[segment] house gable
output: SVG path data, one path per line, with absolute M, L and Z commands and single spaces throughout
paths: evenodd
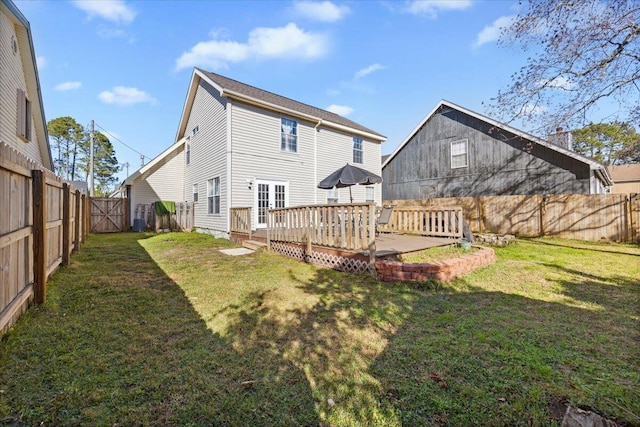
M 9 0 L 0 0 L 0 63 L 3 73 L 2 77 L 3 83 L 0 87 L 0 140 L 27 156 L 34 161 L 51 170 L 53 166 L 49 144 L 35 55 L 29 23 L 13 3 Z M 32 130 L 29 140 L 20 137 L 18 129 L 18 90 L 23 91 L 25 99 L 31 103 L 30 116 L 26 125 Z

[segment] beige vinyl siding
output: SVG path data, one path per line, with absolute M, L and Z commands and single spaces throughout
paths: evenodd
M 219 92 L 209 84 L 201 80 L 196 92 L 190 114 L 185 129 L 185 135 L 178 135 L 181 137 L 190 135 L 191 153 L 191 159 L 190 164 L 184 166 L 184 193 L 188 201 L 192 201 L 193 197 L 192 190 L 194 184 L 198 184 L 199 200 L 195 205 L 194 212 L 194 226 L 200 231 L 204 231 L 221 237 L 228 233 L 228 219 L 226 161 L 226 99 L 220 97 Z M 220 176 L 221 200 L 221 213 L 217 215 L 208 215 L 207 210 L 207 180 Z M 192 131 L 195 126 L 199 126 L 199 132 L 195 135 L 191 135 Z
M 131 227 L 135 216 L 135 209 L 138 204 L 149 204 L 158 201 L 169 201 L 180 202 L 185 200 L 184 187 L 182 183 L 184 172 L 184 146 L 177 149 L 179 151 L 170 154 L 166 160 L 156 165 L 149 171 L 135 180 L 132 186 L 131 210 L 133 214 L 131 216 Z
M 314 188 L 317 184 L 314 174 L 314 123 L 303 121 L 296 118 L 240 103 L 234 103 L 232 110 L 232 201 L 234 207 L 253 207 L 256 188 L 248 189 L 247 181 L 264 180 L 288 182 L 289 187 L 289 206 L 294 206 L 314 203 Z M 283 152 L 281 147 L 281 117 L 297 120 L 297 153 Z
M 41 120 L 37 93 L 34 82 L 27 88 L 27 80 L 24 68 L 29 64 L 23 64 L 23 60 L 31 58 L 27 33 L 23 27 L 15 24 L 5 12 L 2 6 L 0 16 L 0 140 L 37 162 L 46 165 L 40 150 L 39 140 L 44 138 L 43 133 L 38 131 L 42 126 L 36 127 L 34 116 Z M 17 136 L 17 89 L 21 89 L 27 93 L 27 98 L 32 102 L 31 129 L 31 142 L 26 142 Z M 15 37 L 18 43 L 18 52 L 14 55 L 11 46 L 11 37 Z
M 348 164 L 353 164 L 353 135 L 321 127 L 318 136 L 318 182 L 339 168 Z M 363 138 L 363 163 L 355 165 L 381 176 L 381 163 L 380 158 L 381 144 Z M 365 186 L 356 185 L 351 188 L 354 202 L 359 203 L 365 202 L 366 193 Z M 336 189 L 336 194 L 339 203 L 350 203 L 349 188 Z M 326 204 L 327 196 L 327 190 L 316 188 L 318 204 Z M 377 204 L 381 204 L 381 184 L 374 184 L 374 199 Z

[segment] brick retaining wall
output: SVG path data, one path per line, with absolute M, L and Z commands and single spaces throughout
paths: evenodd
M 395 261 L 379 260 L 376 263 L 376 271 L 380 280 L 389 282 L 404 281 L 423 281 L 433 279 L 442 282 L 450 282 L 478 268 L 493 264 L 496 260 L 494 249 L 488 248 L 481 248 L 476 252 L 464 255 L 458 258 L 452 259 L 437 263 L 420 263 L 414 264 Z

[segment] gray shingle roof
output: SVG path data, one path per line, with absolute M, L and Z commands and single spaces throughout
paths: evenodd
M 253 98 L 257 100 L 295 111 L 327 121 L 368 133 L 378 136 L 382 139 L 386 139 L 385 136 L 353 121 L 345 118 L 337 114 L 306 104 L 294 100 L 229 78 L 218 74 L 198 69 L 215 83 L 224 89 L 239 93 L 239 94 Z

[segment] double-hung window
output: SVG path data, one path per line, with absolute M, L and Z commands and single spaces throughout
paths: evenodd
M 365 201 L 370 203 L 375 201 L 375 192 L 374 187 L 365 187 Z
M 220 214 L 220 178 L 216 177 L 208 180 L 207 185 L 207 192 L 208 214 Z
M 196 183 L 197 184 L 193 184 L 193 202 L 198 202 L 198 184 Z
M 288 152 L 297 153 L 297 121 L 285 118 L 281 118 L 281 151 Z
M 27 97 L 25 92 L 21 89 L 17 89 L 17 135 L 23 139 L 27 141 L 31 141 L 31 103 Z
M 353 137 L 353 163 L 363 164 L 363 142 L 362 138 L 357 137 Z
M 185 159 L 186 165 L 189 165 L 191 160 L 191 147 L 190 138 L 187 138 L 185 144 Z
M 468 167 L 468 140 L 466 139 L 451 142 L 451 169 Z
M 327 190 L 327 204 L 336 204 L 338 203 L 338 199 L 337 195 L 336 188 L 332 188 L 332 189 Z

